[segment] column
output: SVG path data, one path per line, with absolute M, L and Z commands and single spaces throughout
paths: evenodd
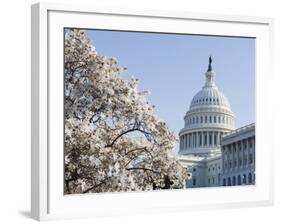
M 239 142 L 234 143 L 236 144 L 236 146 L 238 154 L 238 166 L 240 169 L 240 159 L 244 160 L 243 159 L 239 148 Z
M 255 137 L 251 137 L 250 139 L 252 139 L 252 150 L 253 160 L 253 164 L 255 164 L 255 144 L 254 140 L 255 142 Z M 254 173 L 253 177 L 255 175 Z
M 196 133 L 197 136 L 196 139 L 197 137 L 196 141 L 197 139 L 196 146 L 198 149 L 199 147 L 199 132 Z
M 215 147 L 216 146 L 218 146 L 218 139 L 217 135 L 218 137 L 218 132 L 214 132 L 214 138 L 216 141 Z
M 244 163 L 245 155 L 244 148 L 244 144 L 242 139 L 240 142 L 240 144 L 242 155 L 242 164 L 243 168 L 245 166 Z
M 207 132 L 204 132 L 204 144 L 206 148 L 207 146 L 207 139 L 208 135 L 207 137 Z M 206 135 L 206 139 L 205 137 Z
M 195 136 L 194 138 L 195 134 L 194 131 L 193 133 L 192 131 L 192 148 L 195 148 Z
M 249 161 L 250 163 L 249 156 L 251 152 L 250 153 L 249 142 L 249 138 L 247 138 L 246 141 L 246 148 L 247 162 L 247 168 L 250 164 Z
M 192 133 L 192 138 L 191 136 L 192 140 L 192 148 L 194 148 L 194 133 Z
M 195 136 L 196 133 L 193 133 L 192 137 L 193 135 L 193 148 L 197 147 L 196 146 L 196 142 L 195 139 L 196 141 Z
M 189 143 L 187 144 L 189 144 L 189 148 L 192 148 L 192 133 L 189 133 L 188 135 L 188 139 Z
M 214 140 L 215 136 L 215 132 L 213 130 L 212 135 L 212 144 L 213 148 L 215 145 Z
M 235 154 L 233 146 L 233 144 L 230 144 L 230 147 L 232 154 L 231 158 L 232 162 L 232 169 L 234 169 L 234 166 Z
M 180 136 L 180 149 L 181 151 L 183 147 L 182 146 L 182 136 Z
M 205 146 L 204 145 L 203 142 L 204 144 L 203 140 L 204 141 L 203 137 L 204 139 L 204 133 L 205 132 L 201 131 L 201 147 Z
M 207 136 L 207 147 L 209 147 L 209 132 L 206 132 Z
M 222 168 L 221 166 L 222 174 L 222 178 L 225 172 L 225 167 L 224 166 L 225 160 L 224 156 L 225 158 L 225 148 L 222 147 L 221 150 L 222 148 Z
M 234 144 L 231 144 L 231 146 L 233 154 L 233 164 L 233 166 L 235 162 L 234 161 L 236 161 L 236 166 L 233 168 L 237 169 L 237 148 L 235 153 L 235 149 Z

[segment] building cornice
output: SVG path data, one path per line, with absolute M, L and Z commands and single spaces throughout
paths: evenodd
M 235 139 L 240 137 L 241 136 L 245 136 L 246 134 L 251 135 L 255 134 L 254 131 L 255 133 L 255 123 L 253 123 L 248 125 L 247 125 L 231 131 L 227 133 L 222 136 L 222 142 L 224 142 L 228 140 L 229 142 L 232 138 L 236 138 Z M 251 133 L 252 131 L 253 133 Z

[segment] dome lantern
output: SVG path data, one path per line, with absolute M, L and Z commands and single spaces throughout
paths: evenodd
M 215 73 L 212 68 L 212 59 L 210 55 L 209 59 L 209 63 L 207 72 L 205 73 L 206 77 L 206 83 L 204 87 L 214 87 L 216 86 L 214 80 Z

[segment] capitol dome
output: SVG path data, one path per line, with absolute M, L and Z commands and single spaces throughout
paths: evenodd
M 231 109 L 230 104 L 226 96 L 219 90 L 214 81 L 215 73 L 212 68 L 212 59 L 210 56 L 209 60 L 209 64 L 206 74 L 205 72 L 206 80 L 204 87 L 192 98 L 189 109 L 186 113 L 184 119 L 185 123 L 184 128 L 179 132 L 180 140 L 180 148 L 179 153 L 184 155 L 188 154 L 201 153 L 205 154 L 208 153 L 220 151 L 220 139 L 222 135 L 234 129 L 234 115 Z

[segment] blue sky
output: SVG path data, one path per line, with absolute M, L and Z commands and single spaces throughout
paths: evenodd
M 155 105 L 158 116 L 166 121 L 171 129 L 178 133 L 184 125 L 183 117 L 187 110 L 194 95 L 201 89 L 205 82 L 205 73 L 207 69 L 209 55 L 212 55 L 213 61 L 213 69 L 216 74 L 215 81 L 218 87 L 226 96 L 229 99 L 232 110 L 236 115 L 235 124 L 236 128 L 255 122 L 255 39 L 249 38 L 185 35 L 131 32 L 108 31 L 94 30 L 87 30 L 86 35 L 91 38 L 99 54 L 108 56 L 112 56 L 116 58 L 121 66 L 127 67 L 128 71 L 124 74 L 124 78 L 128 79 L 132 76 L 140 80 L 139 90 L 150 90 L 151 94 L 148 98 L 151 104 Z

